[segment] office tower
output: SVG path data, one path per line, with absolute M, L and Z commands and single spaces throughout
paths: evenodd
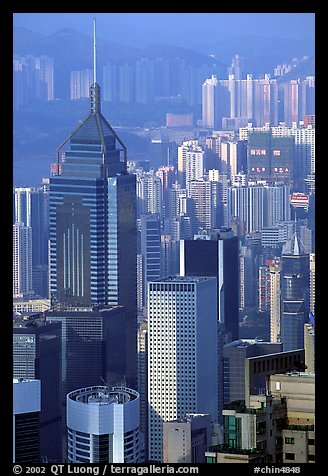
M 209 277 L 176 276 L 165 278 L 149 283 L 148 294 L 148 394 L 149 416 L 149 460 L 163 462 L 163 422 L 181 418 L 187 413 L 210 413 L 212 421 L 217 421 L 218 413 L 218 378 L 217 355 L 218 350 L 217 333 L 217 286 L 216 279 Z
M 143 289 L 143 306 L 146 306 L 147 302 L 147 285 L 149 281 L 155 280 L 161 278 L 161 226 L 159 216 L 154 214 L 149 214 L 147 215 L 141 214 L 141 247 L 142 265 L 143 273 L 142 277 Z
M 75 308 L 58 311 L 46 311 L 46 321 L 54 323 L 61 323 L 62 331 L 62 398 L 64 404 L 67 393 L 75 389 L 99 384 L 102 379 L 113 384 L 120 384 L 125 381 L 127 364 L 126 359 L 125 340 L 127 313 L 123 306 L 114 306 L 105 308 Z
M 196 414 L 190 413 L 178 420 L 163 423 L 163 463 L 177 463 L 182 464 L 187 463 L 205 463 L 205 452 L 209 447 L 211 443 L 211 417 L 207 414 Z
M 143 262 L 141 252 L 139 251 L 137 255 L 137 308 L 138 312 L 142 312 L 143 308 Z
M 140 416 L 139 412 L 140 398 L 138 392 L 126 387 L 91 386 L 84 388 L 77 389 L 67 394 L 68 463 L 137 463 L 141 462 L 139 435 Z
M 248 361 L 246 359 L 251 357 L 269 355 L 283 352 L 281 343 L 262 342 L 255 339 L 239 339 L 228 343 L 223 346 L 222 357 L 223 355 L 223 373 L 224 377 L 223 384 L 223 390 L 224 404 L 227 404 L 231 402 L 245 400 L 245 393 L 246 389 L 245 384 Z M 257 387 L 261 386 L 265 388 L 265 381 L 257 379 Z
M 174 142 L 170 141 L 168 137 L 162 133 L 153 136 L 149 143 L 148 154 L 148 158 L 150 166 L 155 169 L 159 169 L 162 167 L 174 166 L 176 147 Z
M 307 372 L 289 372 L 287 373 L 278 373 L 270 376 L 269 383 L 269 390 L 274 397 L 285 396 L 287 407 L 286 423 L 282 428 L 283 458 L 283 463 L 291 464 L 308 463 L 315 463 L 315 374 Z
M 148 323 L 146 318 L 142 318 L 139 322 L 138 329 L 138 391 L 140 395 L 140 435 L 144 442 L 144 449 L 145 461 L 148 461 Z
M 34 379 L 19 379 L 13 378 L 13 462 L 25 464 L 40 464 L 40 438 L 39 431 L 40 427 L 39 420 L 39 416 L 41 405 L 40 384 L 40 380 Z
M 290 189 L 289 185 L 285 185 L 282 183 L 278 183 L 273 186 L 264 186 L 264 224 L 266 227 L 275 226 L 279 222 L 289 221 L 291 217 L 290 202 Z
M 203 239 L 185 240 L 181 240 L 180 247 L 180 276 L 209 276 L 216 277 L 217 281 L 217 288 L 218 320 L 224 327 L 224 332 L 229 336 L 229 340 L 234 340 L 238 339 L 238 326 L 239 278 L 239 262 L 238 237 L 234 236 L 231 230 L 223 227 L 221 229 L 215 230 Z
M 252 132 L 248 134 L 248 173 L 250 176 L 260 180 L 266 180 L 270 178 L 271 172 L 271 165 L 270 161 L 271 149 L 271 136 L 270 132 Z
M 27 295 L 33 293 L 32 274 L 32 231 L 30 226 L 26 226 L 21 223 L 15 223 L 13 226 L 13 298 L 23 294 Z
M 286 182 L 293 183 L 295 172 L 295 146 L 294 141 L 292 137 L 275 137 L 273 136 L 271 140 L 271 176 L 274 180 L 278 181 L 280 180 Z
M 245 359 L 245 394 L 244 398 L 246 406 L 249 406 L 254 395 L 268 394 L 269 390 L 268 377 L 275 374 L 280 373 L 292 372 L 293 371 L 297 372 L 304 370 L 305 362 L 304 349 L 298 349 L 300 350 L 285 351 L 265 354 L 265 352 L 261 355 L 250 356 Z M 269 343 L 278 350 L 277 346 L 282 344 L 277 344 Z
M 90 111 L 87 116 L 57 149 L 57 175 L 50 177 L 50 288 L 52 301 L 58 307 L 72 306 L 76 307 L 103 306 L 125 306 L 127 314 L 126 331 L 126 344 L 127 382 L 133 387 L 136 383 L 136 219 L 135 176 L 127 174 L 127 152 L 125 146 L 101 113 L 100 88 L 95 79 L 90 89 Z
M 49 195 L 46 184 L 40 187 L 15 187 L 13 191 L 13 223 L 21 223 L 31 228 L 32 236 L 32 279 L 33 289 L 36 294 L 43 297 L 48 297 L 49 292 L 48 285 L 48 249 L 49 227 Z
M 39 416 L 40 430 L 40 458 L 38 462 L 62 462 L 61 424 L 62 420 L 60 387 L 61 383 L 61 345 L 61 323 L 48 323 L 42 318 L 28 319 L 16 316 L 13 321 L 13 377 L 17 379 L 39 379 L 41 387 L 41 408 Z
M 270 267 L 270 331 L 270 342 L 280 342 L 280 335 L 281 305 L 281 262 L 276 260 Z
M 245 233 L 251 233 L 259 231 L 263 228 L 264 222 L 264 204 L 265 188 L 261 186 L 252 185 L 254 186 L 240 187 L 228 187 L 227 194 L 227 206 L 228 224 L 230 224 L 232 218 L 238 218 L 244 222 L 245 226 Z
M 162 183 L 160 178 L 155 173 L 154 169 L 151 169 L 150 172 L 143 172 L 137 175 L 136 189 L 137 199 L 137 214 L 138 218 L 143 214 L 151 213 L 153 214 L 157 214 L 162 218 L 163 210 L 163 206 Z
M 89 91 L 93 81 L 93 71 L 88 69 L 84 69 L 86 70 L 72 71 L 70 73 L 70 99 L 73 100 L 84 98 L 89 98 Z
M 305 253 L 304 249 L 295 231 L 294 236 L 284 245 L 281 260 L 281 298 L 282 302 L 281 317 L 281 340 L 283 343 L 284 350 L 290 350 L 304 348 L 304 324 L 309 311 L 309 255 Z
M 296 190 L 304 191 L 304 183 L 308 175 L 315 173 L 315 127 L 311 125 L 304 127 L 300 122 L 298 127 L 296 123 L 291 127 L 283 124 L 275 127 L 254 128 L 251 123 L 246 127 L 240 129 L 240 138 L 247 141 L 248 137 L 251 132 L 260 132 L 260 131 L 269 133 L 271 131 L 273 137 L 294 137 L 294 186 Z

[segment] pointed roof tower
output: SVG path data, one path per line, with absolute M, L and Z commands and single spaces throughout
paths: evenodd
M 93 83 L 90 87 L 90 110 L 87 116 L 64 141 L 57 149 L 57 175 L 68 176 L 103 177 L 127 173 L 127 151 L 126 147 L 108 122 L 101 113 L 101 90 L 97 80 L 97 61 L 96 38 L 96 20 L 93 18 Z M 64 150 L 64 146 L 69 142 L 70 146 L 69 150 Z M 95 153 L 91 153 L 90 145 Z M 79 150 L 81 154 L 80 158 L 78 155 Z M 89 152 L 87 159 L 86 152 Z
M 295 214 L 294 227 L 294 233 L 291 239 L 288 240 L 283 247 L 282 252 L 283 255 L 286 255 L 299 256 L 307 254 L 304 246 L 297 233 L 297 221 L 296 216 Z

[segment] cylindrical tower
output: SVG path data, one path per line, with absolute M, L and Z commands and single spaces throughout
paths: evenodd
M 137 463 L 142 462 L 141 449 L 139 440 L 140 404 L 140 398 L 139 393 L 131 389 L 124 387 L 93 386 L 72 391 L 67 396 L 68 457 L 68 462 L 75 463 L 97 463 L 102 462 L 125 463 Z

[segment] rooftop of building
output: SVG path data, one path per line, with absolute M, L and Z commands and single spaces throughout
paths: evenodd
M 217 278 L 212 277 L 202 276 L 183 276 L 176 275 L 172 276 L 169 276 L 157 279 L 149 282 L 154 283 L 171 283 L 169 282 L 176 283 L 191 283 L 205 281 L 216 279 Z
M 189 413 L 188 413 L 183 416 L 183 417 L 172 420 L 170 420 L 167 422 L 165 423 L 189 423 L 193 420 L 199 418 L 205 417 L 209 417 L 210 419 L 210 415 L 208 414 Z
M 79 403 L 88 404 L 106 405 L 115 404 L 125 404 L 138 398 L 139 398 L 139 393 L 132 389 L 125 387 L 121 386 L 109 387 L 105 385 L 97 386 L 87 387 L 72 391 L 67 395 L 67 399 L 75 401 Z

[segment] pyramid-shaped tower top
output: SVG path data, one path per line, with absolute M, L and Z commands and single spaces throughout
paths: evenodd
M 295 218 L 295 227 L 293 236 L 287 241 L 283 247 L 282 254 L 285 255 L 299 256 L 307 254 L 304 246 L 297 234 L 296 227 L 296 215 Z
M 99 171 L 98 175 L 112 176 L 118 173 L 127 173 L 127 154 L 126 147 L 101 112 L 101 92 L 100 87 L 96 80 L 96 27 L 94 18 L 93 65 L 94 69 L 93 78 L 93 83 L 90 87 L 90 111 L 86 118 L 82 121 L 57 149 L 57 170 L 59 171 L 60 154 L 68 140 L 70 143 L 70 150 L 74 150 L 74 152 L 67 151 L 65 154 L 65 163 L 62 163 L 61 176 L 76 174 L 83 175 L 81 166 L 79 170 L 79 159 L 76 151 L 88 148 L 82 154 L 90 150 L 88 145 L 92 144 L 94 148 L 98 145 L 99 149 L 98 158 L 92 153 L 89 159 L 91 167 L 91 162 L 97 167 Z M 85 170 L 84 175 L 87 175 L 86 160 L 81 155 L 81 164 Z

